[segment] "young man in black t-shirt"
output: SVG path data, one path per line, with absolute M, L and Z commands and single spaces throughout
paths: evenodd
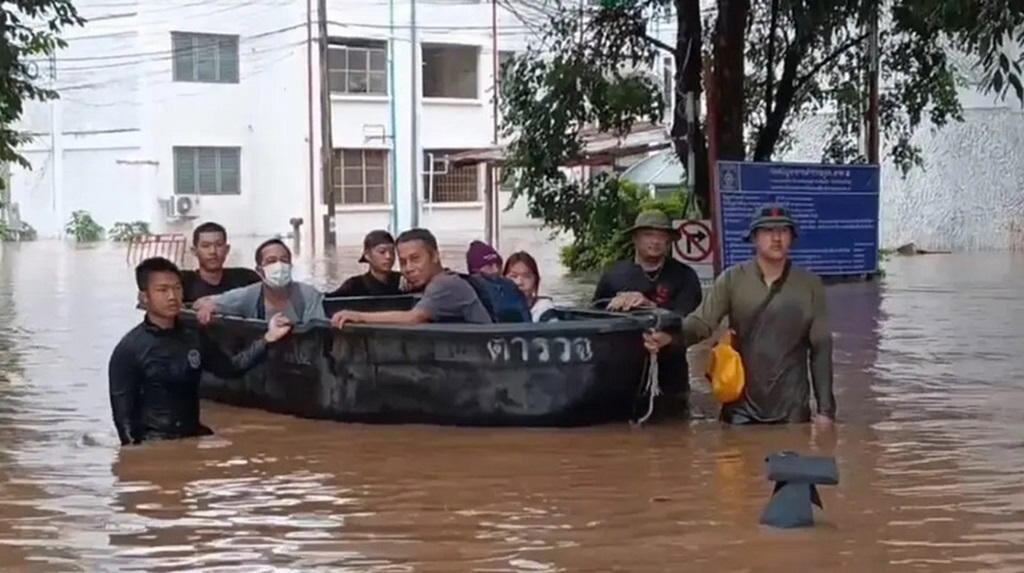
M 670 257 L 671 242 L 678 239 L 678 231 L 671 226 L 668 216 L 658 210 L 649 210 L 638 214 L 634 226 L 624 231 L 632 236 L 635 252 L 635 259 L 615 263 L 601 276 L 593 297 L 594 305 L 610 310 L 625 311 L 647 307 L 656 307 L 672 311 L 684 318 L 698 307 L 702 300 L 702 289 L 698 275 L 691 267 Z M 665 414 L 673 417 L 688 415 L 689 374 L 685 347 L 672 346 L 662 349 L 658 356 L 660 385 L 664 393 Z
M 366 235 L 363 242 L 363 252 L 358 262 L 368 264 L 368 269 L 366 273 L 348 278 L 340 287 L 325 296 L 329 297 L 385 296 L 402 294 L 401 283 L 402 274 L 393 270 L 396 256 L 395 251 L 395 241 L 391 234 L 384 230 L 373 230 Z
M 192 251 L 198 261 L 199 269 L 195 271 L 188 270 L 182 272 L 184 302 L 190 304 L 203 297 L 216 295 L 261 281 L 260 277 L 254 270 L 240 267 L 223 267 L 230 251 L 230 246 L 227 242 L 226 229 L 219 224 L 212 222 L 205 222 L 194 229 L 192 239 Z

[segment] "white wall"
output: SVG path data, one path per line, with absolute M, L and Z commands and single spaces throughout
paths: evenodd
M 419 42 L 477 46 L 481 55 L 477 62 L 478 100 L 422 98 L 422 85 L 411 83 L 414 55 L 418 66 L 422 67 L 422 54 L 412 49 L 411 3 L 407 1 L 394 1 L 394 40 L 390 54 L 393 58 L 396 86 L 392 87 L 395 122 L 393 126 L 391 100 L 386 96 L 332 94 L 332 125 L 334 146 L 338 148 L 386 148 L 392 151 L 397 170 L 390 175 L 392 195 L 397 201 L 397 228 L 404 229 L 415 225 L 431 227 L 441 239 L 460 240 L 469 231 L 482 235 L 485 224 L 484 203 L 480 202 L 426 206 L 421 199 L 417 210 L 412 196 L 423 197 L 421 177 L 413 175 L 425 168 L 420 158 L 425 149 L 465 149 L 491 146 L 493 139 L 492 88 L 492 59 L 491 4 L 487 2 L 443 1 L 427 2 L 416 0 L 416 17 Z M 330 13 L 346 15 L 331 18 L 330 36 L 387 40 L 393 36 L 388 24 L 388 4 L 336 0 L 329 5 Z M 337 206 L 337 229 L 339 241 L 359 240 L 366 231 L 375 228 L 394 229 L 392 205 L 384 206 Z M 523 48 L 527 29 L 503 9 L 498 9 L 499 50 Z M 420 95 L 419 118 L 413 114 L 413 91 Z M 417 121 L 418 142 L 413 141 L 413 121 Z M 417 76 L 422 83 L 422 70 Z
M 241 146 L 241 195 L 206 197 L 199 198 L 200 218 L 222 221 L 233 235 L 264 235 L 288 230 L 290 217 L 301 217 L 308 209 L 307 121 L 305 23 L 304 4 L 269 0 L 243 1 L 236 0 L 202 4 L 187 0 L 175 0 L 142 5 L 139 22 L 142 51 L 168 55 L 146 63 L 142 93 L 145 140 L 143 156 L 158 163 L 153 186 L 157 197 L 169 197 L 173 190 L 173 146 Z M 171 31 L 239 34 L 239 84 L 216 84 L 172 82 Z

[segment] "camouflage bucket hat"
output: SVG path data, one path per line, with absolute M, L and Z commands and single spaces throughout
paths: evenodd
M 668 216 L 660 210 L 653 209 L 651 210 L 646 210 L 638 214 L 633 225 L 622 233 L 630 235 L 639 230 L 650 229 L 663 231 L 668 233 L 675 239 L 679 239 L 679 234 L 678 230 L 672 227 L 671 222 Z
M 748 232 L 744 238 L 745 241 L 750 242 L 755 232 L 759 229 L 765 229 L 783 227 L 789 227 L 795 239 L 797 235 L 797 230 L 795 222 L 786 208 L 778 205 L 766 205 L 760 209 L 752 220 Z

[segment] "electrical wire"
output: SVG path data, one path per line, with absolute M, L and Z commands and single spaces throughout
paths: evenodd
M 81 56 L 57 56 L 50 58 L 30 60 L 37 66 L 47 64 L 51 66 L 52 88 L 57 90 L 65 101 L 91 107 L 109 107 L 119 105 L 138 105 L 135 101 L 86 101 L 75 96 L 74 92 L 135 84 L 136 89 L 152 79 L 164 78 L 173 72 L 165 67 L 141 71 L 134 68 L 173 60 L 176 51 L 171 49 L 139 53 L 135 52 Z M 238 35 L 239 57 L 239 81 L 263 74 L 295 54 L 297 48 L 306 44 L 306 38 L 266 45 L 261 41 L 307 28 L 305 21 L 252 34 Z M 507 39 L 528 39 L 535 34 L 536 27 L 528 22 L 541 17 L 548 22 L 551 16 L 569 11 L 564 5 L 552 5 L 542 0 L 497 0 L 500 6 L 521 24 L 500 26 L 496 32 L 499 37 Z M 329 25 L 340 30 L 363 30 L 412 29 L 409 25 L 390 25 L 367 22 L 342 22 L 329 20 Z M 417 29 L 432 32 L 493 31 L 491 25 L 418 25 Z M 138 38 L 134 31 L 119 31 L 108 33 L 68 38 L 71 47 L 81 41 L 108 38 Z M 73 78 L 87 73 L 103 75 L 104 70 L 118 70 L 127 72 L 118 76 L 91 79 L 93 81 L 62 84 L 59 80 L 70 74 Z M 189 7 L 209 6 L 208 1 L 197 1 L 157 10 L 148 8 L 143 14 L 149 16 L 155 13 L 169 12 Z M 207 11 L 195 17 L 200 21 L 212 15 L 225 13 L 253 6 L 243 3 Z M 415 0 L 432 6 L 457 6 L 479 3 L 454 0 Z M 112 3 L 108 4 L 92 4 L 89 8 L 138 8 L 136 3 Z M 290 3 L 276 3 L 245 16 L 259 15 L 286 7 Z M 193 94 L 174 94 L 174 98 L 197 96 L 207 92 L 201 89 Z M 379 39 L 409 43 L 410 39 L 397 36 Z M 121 16 L 115 12 L 93 17 L 99 20 Z M 262 61 L 260 55 L 280 54 Z M 704 9 L 701 14 L 713 14 L 715 9 Z M 140 17 L 138 12 L 122 14 Z M 523 12 L 532 14 L 533 18 L 525 16 Z M 169 81 L 156 81 L 163 85 Z M 76 63 L 70 66 L 60 64 Z

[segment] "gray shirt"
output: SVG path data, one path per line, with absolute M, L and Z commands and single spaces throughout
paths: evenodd
M 261 282 L 234 289 L 213 297 L 217 313 L 232 316 L 255 319 L 267 319 L 280 311 L 296 325 L 314 319 L 326 319 L 323 305 L 324 295 L 313 286 L 305 283 L 293 282 L 289 284 L 289 299 L 284 308 L 265 308 L 266 316 L 260 317 L 261 300 L 265 305 L 262 295 L 263 283 Z
M 445 272 L 434 277 L 427 285 L 420 300 L 414 308 L 426 312 L 431 322 L 457 322 L 481 324 L 488 324 L 492 323 L 491 317 L 481 302 L 476 292 L 468 282 L 456 274 Z

